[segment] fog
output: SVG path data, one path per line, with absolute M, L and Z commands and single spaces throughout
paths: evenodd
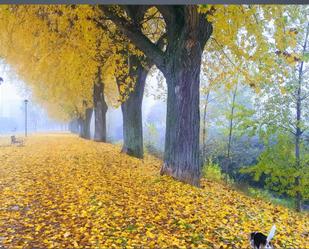
M 25 104 L 24 100 L 28 99 L 27 110 L 27 129 L 29 134 L 47 132 L 66 132 L 68 128 L 68 124 L 50 118 L 47 111 L 42 108 L 32 97 L 31 92 L 27 87 L 26 83 L 22 81 L 10 70 L 8 66 L 2 63 L 0 67 L 0 76 L 4 79 L 0 86 L 0 135 L 11 135 L 13 134 L 23 136 L 25 131 Z M 144 141 L 146 145 L 150 143 L 154 146 L 159 148 L 163 148 L 164 144 L 165 125 L 166 105 L 164 98 L 166 91 L 164 86 L 165 82 L 162 82 L 162 77 L 158 77 L 157 72 L 149 75 L 146 82 L 145 93 L 142 106 L 144 134 Z M 107 113 L 107 128 L 108 140 L 115 143 L 120 143 L 122 140 L 122 119 L 121 108 L 114 108 L 110 106 Z M 92 117 L 91 124 L 91 135 L 94 136 L 94 117 Z
M 162 150 L 164 146 L 165 124 L 166 107 L 165 98 L 166 91 L 165 84 L 160 76 L 158 79 L 157 72 L 154 74 L 149 74 L 146 81 L 145 92 L 142 105 L 143 127 L 144 142 L 145 146 L 151 145 Z M 122 119 L 121 108 L 117 108 L 109 107 L 107 114 L 107 132 L 108 140 L 116 143 L 121 142 L 122 138 Z M 92 119 L 92 133 L 93 135 L 94 123 Z
M 43 108 L 39 104 L 35 102 L 31 96 L 31 93 L 24 82 L 20 81 L 16 75 L 10 71 L 8 65 L 0 64 L 0 75 L 3 80 L 0 86 L 0 134 L 3 135 L 13 135 L 11 134 L 23 135 L 25 131 L 25 100 L 28 99 L 27 110 L 27 129 L 29 134 L 37 132 L 54 132 L 65 131 L 67 128 L 67 124 L 51 119 Z

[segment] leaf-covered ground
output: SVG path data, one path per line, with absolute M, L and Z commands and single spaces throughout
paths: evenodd
M 113 145 L 83 140 L 71 135 L 43 135 L 30 137 L 27 141 L 25 147 L 0 146 L 0 247 L 17 248 L 47 247 L 56 248 L 112 248 L 127 247 L 162 248 L 166 247 L 231 248 L 249 248 L 248 236 L 249 232 L 256 231 L 268 232 L 274 223 L 278 227 L 274 240 L 276 247 L 309 248 L 309 216 L 305 214 L 297 214 L 282 207 L 276 207 L 269 203 L 247 197 L 221 184 L 203 180 L 203 189 L 198 189 L 159 175 L 160 161 L 147 156 L 143 161 L 119 153 L 119 147 Z

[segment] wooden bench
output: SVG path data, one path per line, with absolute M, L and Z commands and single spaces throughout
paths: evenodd
M 25 140 L 21 139 L 16 138 L 13 134 L 11 137 L 11 145 L 15 145 L 16 144 L 18 146 L 23 146 L 24 145 L 24 141 Z

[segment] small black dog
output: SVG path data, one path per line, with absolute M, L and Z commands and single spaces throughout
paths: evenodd
M 259 232 L 254 232 L 250 234 L 250 243 L 252 248 L 255 249 L 273 249 L 273 247 L 271 243 L 270 244 L 270 240 L 274 237 L 276 228 L 275 225 L 271 228 L 271 230 L 268 236 L 266 236 L 263 234 Z

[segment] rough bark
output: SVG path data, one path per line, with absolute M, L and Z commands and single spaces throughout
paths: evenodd
M 93 91 L 94 114 L 95 120 L 95 127 L 94 140 L 97 141 L 102 142 L 106 142 L 106 114 L 108 107 L 105 101 L 104 92 L 104 85 L 101 78 L 101 68 L 99 67 L 98 69 L 98 73 L 96 81 L 94 84 Z
M 194 6 L 186 6 L 184 7 L 174 7 L 175 11 L 175 16 L 171 16 L 166 19 L 168 23 L 176 28 L 169 27 L 168 33 L 169 41 L 167 50 L 168 62 L 164 73 L 168 86 L 166 129 L 165 143 L 164 164 L 161 170 L 161 174 L 169 175 L 179 180 L 198 187 L 200 183 L 200 172 L 201 166 L 199 152 L 200 118 L 199 105 L 199 94 L 201 57 L 204 46 L 212 31 L 211 26 L 207 25 L 198 13 Z M 201 28 L 201 21 L 203 24 Z
M 158 45 L 151 42 L 142 32 L 140 22 L 140 14 L 136 14 L 144 7 L 138 6 L 127 6 L 124 8 L 132 21 L 128 21 L 114 12 L 107 6 L 100 6 L 103 11 L 135 45 L 144 52 L 148 59 L 158 67 L 162 72 L 166 79 L 168 87 L 167 108 L 166 129 L 164 163 L 161 169 L 161 174 L 167 174 L 181 181 L 197 186 L 199 186 L 200 173 L 199 140 L 200 123 L 199 102 L 199 78 L 202 52 L 206 42 L 209 38 L 212 32 L 212 26 L 206 19 L 206 15 L 198 13 L 197 6 L 191 5 L 183 5 L 165 6 L 156 6 L 162 14 L 166 24 L 166 35 L 167 45 L 164 52 Z
M 93 110 L 92 108 L 87 108 L 85 111 L 85 117 L 83 118 L 79 118 L 80 133 L 79 136 L 85 139 L 91 139 L 90 130 L 90 123 Z
M 130 56 L 130 76 L 136 79 L 134 87 L 134 91 L 130 93 L 129 97 L 127 99 L 121 106 L 122 113 L 123 119 L 123 143 L 122 152 L 135 157 L 139 158 L 143 158 L 143 137 L 142 114 L 142 103 L 144 91 L 145 83 L 148 71 L 140 63 L 138 58 L 134 56 Z
M 165 78 L 169 81 L 168 88 L 166 127 L 165 143 L 164 164 L 161 170 L 161 174 L 170 175 L 177 179 L 191 184 L 197 186 L 199 185 L 200 173 L 199 148 L 199 119 L 200 121 L 199 106 L 199 70 L 195 70 L 192 68 L 182 68 L 182 72 L 175 77 L 171 76 Z

